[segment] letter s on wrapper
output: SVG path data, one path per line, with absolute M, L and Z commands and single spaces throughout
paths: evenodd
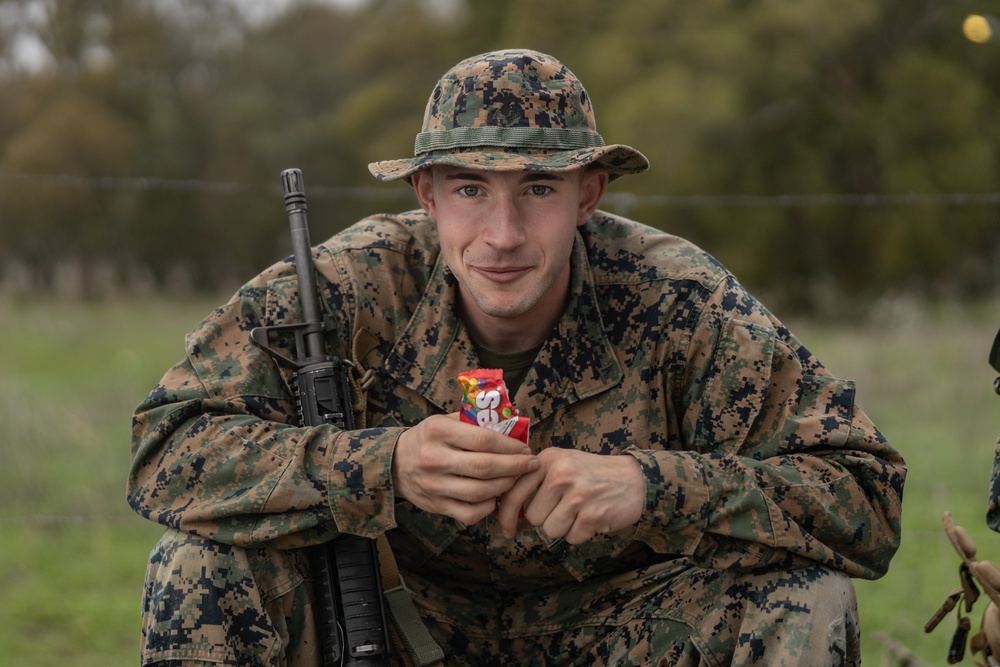
M 465 422 L 491 429 L 517 439 L 526 444 L 528 443 L 530 419 L 519 415 L 511 402 L 502 375 L 502 371 L 498 369 L 478 369 L 459 373 L 458 379 L 462 389 L 460 419 Z

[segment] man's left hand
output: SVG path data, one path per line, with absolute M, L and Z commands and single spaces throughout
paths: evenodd
M 499 523 L 505 536 L 511 538 L 516 532 L 519 512 L 524 506 L 524 517 L 549 539 L 563 538 L 571 544 L 579 544 L 599 534 L 615 532 L 639 522 L 645 503 L 645 481 L 639 462 L 630 455 L 603 455 L 553 447 L 538 453 L 539 468 L 520 477 L 511 489 L 501 496 L 498 513 Z

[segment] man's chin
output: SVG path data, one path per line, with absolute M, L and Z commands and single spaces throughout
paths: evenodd
M 516 300 L 500 298 L 479 298 L 475 300 L 475 304 L 482 313 L 490 317 L 503 320 L 509 320 L 516 319 L 523 316 L 530 311 L 531 305 L 523 300 Z
M 489 306 L 488 308 L 480 307 L 480 310 L 487 316 L 500 320 L 513 320 L 525 315 L 527 309 L 514 306 Z

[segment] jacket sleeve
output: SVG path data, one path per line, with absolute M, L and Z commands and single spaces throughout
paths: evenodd
M 394 526 L 391 456 L 400 429 L 339 430 L 329 425 L 306 428 L 296 426 L 297 419 L 287 386 L 289 373 L 281 371 L 269 354 L 250 344 L 249 331 L 257 325 L 299 321 L 294 311 L 296 280 L 281 277 L 248 285 L 226 305 L 217 310 L 186 337 L 186 358 L 170 370 L 133 414 L 132 461 L 127 486 L 128 501 L 134 510 L 150 520 L 219 541 L 243 546 L 267 544 L 281 548 L 295 548 L 326 540 L 342 532 L 373 537 Z
M 859 577 L 876 578 L 884 574 L 899 544 L 901 503 L 905 471 L 904 461 L 855 403 L 854 383 L 833 378 L 811 353 L 730 277 L 715 290 L 700 313 L 690 339 L 677 345 L 687 370 L 667 392 L 676 398 L 684 451 L 629 450 L 640 461 L 646 477 L 646 508 L 636 536 L 658 552 L 686 554 L 706 567 L 752 567 L 814 561 Z

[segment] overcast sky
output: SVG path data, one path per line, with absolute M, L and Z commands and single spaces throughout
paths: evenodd
M 366 0 L 225 0 L 240 9 L 252 24 L 264 22 L 285 11 L 287 7 L 297 2 L 325 3 L 347 7 L 362 4 Z M 34 69 L 45 66 L 49 61 L 48 51 L 37 37 L 29 30 L 18 30 L 13 39 L 14 66 L 18 68 Z M 12 5 L 0 5 L 0 25 L 15 26 L 27 26 L 44 21 L 44 7 L 46 0 L 35 0 L 24 5 L 22 10 Z M 179 0 L 154 0 L 158 2 L 176 2 Z

